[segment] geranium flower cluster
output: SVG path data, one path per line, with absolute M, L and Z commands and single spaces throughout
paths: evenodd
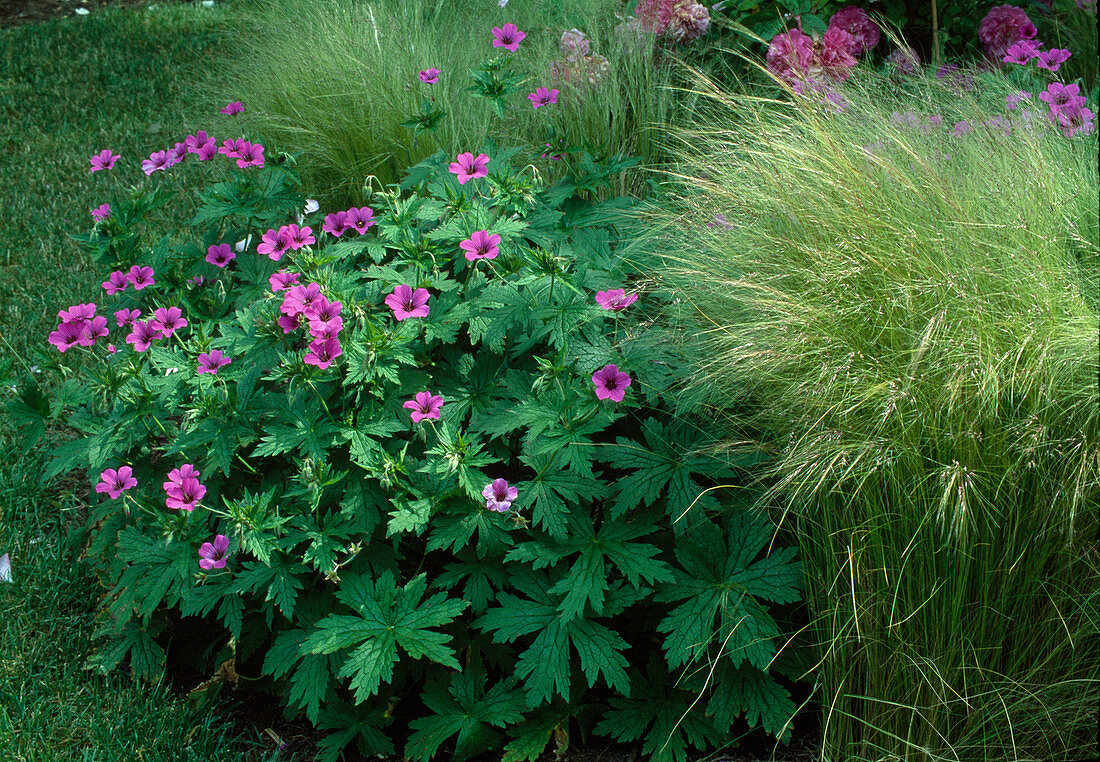
M 990 64 L 999 67 L 1003 65 L 1006 54 L 1011 46 L 1022 41 L 1033 39 L 1037 33 L 1037 29 L 1023 9 L 1009 5 L 992 7 L 979 24 L 978 37 L 984 48 L 986 58 Z
M 217 147 L 216 141 L 204 131 L 200 130 L 194 134 L 187 136 L 183 142 L 177 142 L 172 148 L 153 152 L 142 163 L 142 169 L 148 177 L 157 171 L 165 171 L 179 163 L 189 154 L 197 155 L 199 161 L 207 161 L 219 153 L 237 161 L 237 166 L 242 169 L 252 166 L 264 167 L 264 148 L 261 144 L 253 143 L 242 138 L 225 140 L 221 147 Z M 92 158 L 93 171 L 100 169 L 110 169 L 119 157 L 115 156 L 109 161 L 105 161 L 105 155 L 109 157 L 110 151 L 105 151 Z
M 333 213 L 327 215 L 322 226 L 322 231 L 339 238 L 349 230 L 354 230 L 360 235 L 365 234 L 370 226 L 375 224 L 373 209 L 366 207 L 357 208 L 353 207 L 346 210 Z
M 167 481 L 163 483 L 163 488 L 166 494 L 166 507 L 170 509 L 193 511 L 198 503 L 206 494 L 206 487 L 199 482 L 200 472 L 191 464 L 186 464 L 169 472 Z
M 694 0 L 640 0 L 635 11 L 635 15 L 642 27 L 648 32 L 669 40 L 673 43 L 683 45 L 701 37 L 709 30 L 710 20 L 708 8 Z
M 330 302 L 321 292 L 319 283 L 313 282 L 305 285 L 296 285 L 286 288 L 278 322 L 285 334 L 298 329 L 304 319 L 311 339 L 304 362 L 326 370 L 342 352 L 339 340 L 339 334 L 343 327 L 341 302 Z
M 1071 56 L 1071 52 L 1067 49 L 1058 49 L 1052 48 L 1043 52 L 1040 41 L 1028 39 L 1017 42 L 1009 46 L 1002 60 L 1003 63 L 1010 63 L 1025 66 L 1035 59 L 1037 63 L 1037 67 L 1052 72 L 1057 72 L 1060 68 L 1061 64 L 1066 62 Z
M 58 313 L 60 322 L 56 329 L 48 335 L 48 341 L 62 353 L 75 345 L 90 347 L 94 345 L 96 338 L 108 335 L 107 321 L 105 317 L 96 315 L 97 306 L 93 303 L 74 305 Z
M 316 243 L 311 227 L 291 223 L 280 227 L 278 230 L 270 229 L 263 234 L 261 243 L 257 247 L 257 253 L 264 255 L 275 261 L 279 261 L 287 250 L 297 250 Z
M 563 32 L 559 46 L 563 58 L 552 61 L 549 68 L 549 77 L 556 82 L 566 82 L 576 85 L 586 83 L 593 86 L 600 82 L 603 76 L 610 68 L 610 61 L 601 55 L 591 53 L 589 40 L 583 32 L 575 28 Z
M 1078 85 L 1074 84 L 1065 85 L 1061 83 L 1054 82 L 1043 92 L 1039 94 L 1039 98 L 1049 105 L 1048 119 L 1060 129 L 1065 136 L 1071 137 L 1077 134 L 1090 134 L 1095 126 L 1095 113 L 1086 107 L 1086 98 L 1080 94 Z

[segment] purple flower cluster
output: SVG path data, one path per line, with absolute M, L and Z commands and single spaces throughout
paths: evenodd
M 365 234 L 370 226 L 375 224 L 373 209 L 366 207 L 357 208 L 353 207 L 343 211 L 339 211 L 327 215 L 322 226 L 322 231 L 339 238 L 349 230 L 354 230 L 360 235 Z
M 769 46 L 766 57 L 767 66 L 770 72 L 800 93 L 808 91 L 827 92 L 826 83 L 843 81 L 848 78 L 857 61 L 857 57 L 871 50 L 880 40 L 879 29 L 862 8 L 848 5 L 834 13 L 822 38 L 818 41 L 798 29 L 789 30 L 774 37 Z M 841 110 L 844 106 L 841 99 L 829 98 L 825 97 Z M 909 57 L 903 52 L 903 59 L 908 66 Z
M 59 351 L 64 352 L 75 345 L 90 347 L 94 345 L 96 338 L 108 335 L 107 321 L 105 317 L 95 315 L 97 307 L 94 303 L 86 303 L 72 306 L 58 313 L 60 322 L 55 331 L 49 333 L 48 342 L 57 347 Z
M 1068 137 L 1078 134 L 1090 134 L 1095 126 L 1095 113 L 1086 107 L 1086 98 L 1080 94 L 1078 85 L 1074 84 L 1066 85 L 1056 82 L 1050 84 L 1046 90 L 1039 94 L 1039 98 L 1049 105 L 1048 119 Z
M 338 339 L 343 326 L 342 315 L 342 303 L 329 301 L 321 292 L 319 283 L 311 283 L 304 285 L 295 285 L 287 288 L 280 310 L 281 315 L 278 321 L 286 334 L 299 328 L 303 319 L 306 323 L 311 340 L 304 362 L 325 370 L 343 352 Z
M 710 23 L 709 10 L 695 0 L 640 0 L 635 11 L 635 15 L 641 26 L 646 32 L 665 38 L 676 44 L 685 44 L 701 37 L 709 30 Z
M 264 255 L 275 261 L 279 261 L 287 250 L 297 250 L 316 243 L 313 233 L 312 228 L 291 223 L 280 227 L 278 230 L 270 229 L 263 234 L 261 242 L 257 247 L 257 253 Z
M 992 7 L 979 24 L 978 37 L 984 48 L 986 58 L 993 66 L 1001 66 L 1011 46 L 1022 41 L 1034 39 L 1038 31 L 1023 9 L 1009 5 Z
M 206 487 L 199 482 L 200 472 L 190 464 L 186 464 L 168 473 L 168 481 L 163 483 L 163 488 L 167 496 L 166 501 L 166 507 L 170 509 L 193 511 L 198 503 L 206 494 Z

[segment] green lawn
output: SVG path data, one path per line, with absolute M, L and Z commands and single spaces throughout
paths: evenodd
M 57 353 L 46 342 L 59 310 L 77 302 L 102 301 L 101 274 L 67 236 L 88 229 L 90 210 L 142 178 L 140 159 L 224 118 L 217 113 L 216 68 L 232 43 L 228 20 L 235 7 L 215 7 L 158 4 L 151 9 L 113 9 L 0 31 L 0 143 L 4 173 L 0 195 L 6 226 L 0 250 L 0 404 L 8 404 L 11 385 Z M 80 548 L 67 537 L 91 490 L 85 481 L 40 484 L 47 448 L 26 452 L 16 445 L 6 415 L 0 415 L 0 553 L 11 553 L 14 583 L 0 585 L 0 745 L 7 760 L 168 760 L 287 759 L 260 727 L 231 723 L 224 712 L 195 712 L 178 692 L 193 685 L 144 687 L 123 673 L 101 677 L 82 668 L 91 649 L 99 587 L 78 562 Z M 124 158 L 112 172 L 90 173 L 90 156 L 104 148 L 111 148 Z

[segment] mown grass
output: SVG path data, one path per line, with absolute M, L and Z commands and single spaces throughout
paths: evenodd
M 195 97 L 207 67 L 216 66 L 230 45 L 229 9 L 160 4 L 152 9 L 113 9 L 0 31 L 0 149 L 3 153 L 5 182 L 0 185 L 0 206 L 6 213 L 0 253 L 0 406 L 11 398 L 10 386 L 29 375 L 31 366 L 49 362 L 48 332 L 55 327 L 57 311 L 73 303 L 104 300 L 98 285 L 104 278 L 68 238 L 91 224 L 90 211 L 127 185 L 141 181 L 140 160 L 152 151 L 169 146 L 212 120 Z M 68 530 L 77 521 L 91 486 L 82 482 L 41 484 L 46 446 L 27 451 L 17 444 L 6 414 L 0 415 L 0 552 L 11 555 L 14 582 L 0 585 L 0 745 L 7 760 L 81 759 L 86 760 L 150 759 L 227 760 L 270 758 L 254 730 L 243 730 L 219 714 L 195 711 L 173 688 L 136 684 L 127 673 L 98 676 L 82 668 L 91 651 L 95 604 L 102 591 L 77 561 L 81 549 L 69 540 Z M 89 156 L 110 147 L 123 158 L 112 172 L 90 173 Z

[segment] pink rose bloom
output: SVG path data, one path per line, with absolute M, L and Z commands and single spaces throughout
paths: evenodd
M 842 81 L 848 78 L 852 69 L 856 64 L 856 60 L 849 51 L 854 45 L 852 36 L 846 31 L 838 27 L 830 27 L 826 32 L 823 38 L 819 55 L 819 63 L 825 74 L 835 81 Z
M 1002 5 L 991 8 L 979 25 L 978 36 L 984 47 L 987 60 L 994 66 L 1001 67 L 1008 48 L 1013 44 L 1022 40 L 1033 39 L 1038 31 L 1023 9 L 1009 5 Z
M 771 41 L 766 56 L 767 68 L 771 73 L 788 84 L 804 80 L 808 75 L 814 59 L 814 48 L 812 39 L 797 29 L 776 35 Z
M 880 32 L 878 26 L 871 20 L 863 9 L 857 6 L 847 6 L 834 13 L 829 22 L 829 28 L 838 28 L 847 32 L 852 38 L 851 45 L 848 50 L 851 55 L 858 56 L 874 48 L 880 40 Z

